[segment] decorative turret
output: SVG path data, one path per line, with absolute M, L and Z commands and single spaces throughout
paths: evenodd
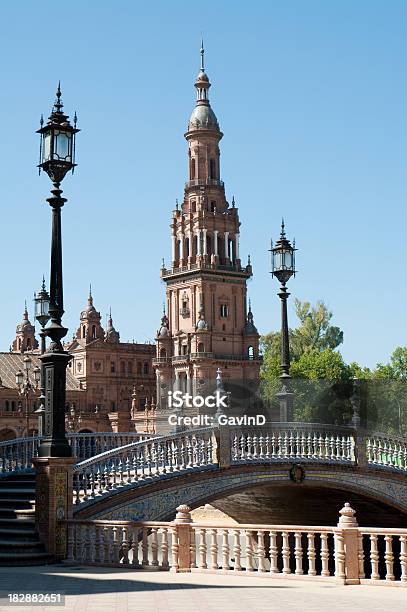
M 247 318 L 243 332 L 246 335 L 258 335 L 258 331 L 255 325 L 254 324 L 254 320 L 252 311 L 251 306 L 251 302 L 249 299 L 249 307 L 248 311 Z
M 115 328 L 113 324 L 111 309 L 110 309 L 108 322 L 107 324 L 105 341 L 109 343 L 114 343 L 116 344 L 120 342 L 120 334 Z
M 13 352 L 22 352 L 35 350 L 38 346 L 38 343 L 35 337 L 35 327 L 31 323 L 28 316 L 27 306 L 25 302 L 25 307 L 23 315 L 23 319 L 21 323 L 17 325 L 16 330 L 16 337 L 12 344 L 12 348 Z
M 101 325 L 101 317 L 100 312 L 96 311 L 93 303 L 93 299 L 90 286 L 87 306 L 86 309 L 81 312 L 80 317 L 80 325 L 76 334 L 77 339 L 85 340 L 86 343 L 99 339 L 103 340 L 105 336 L 104 330 Z

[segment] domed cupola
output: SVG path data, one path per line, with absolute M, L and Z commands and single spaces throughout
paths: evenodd
M 195 86 L 197 94 L 196 101 L 196 105 L 190 117 L 188 125 L 188 132 L 196 130 L 213 130 L 220 132 L 219 125 L 216 116 L 211 107 L 209 101 L 209 89 L 211 85 L 204 68 L 204 55 L 203 40 L 202 43 L 200 52 L 201 54 L 201 68 L 199 73 L 195 82 Z
M 120 341 L 120 335 L 118 331 L 114 327 L 112 318 L 111 309 L 110 310 L 109 317 L 106 330 L 106 336 L 105 341 L 109 343 L 113 343 L 118 344 Z
M 27 309 L 27 305 L 25 303 L 25 309 L 23 315 L 23 319 L 21 323 L 17 325 L 16 330 L 16 335 L 15 339 L 12 344 L 13 351 L 18 352 L 30 351 L 36 349 L 38 346 L 38 342 L 35 338 L 35 328 L 30 322 Z
M 104 340 L 105 335 L 104 331 L 101 325 L 101 316 L 94 306 L 93 299 L 90 286 L 87 307 L 80 313 L 80 326 L 77 331 L 76 338 L 87 341 L 85 343 L 98 339 Z

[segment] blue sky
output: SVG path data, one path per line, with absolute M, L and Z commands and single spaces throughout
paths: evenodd
M 225 135 L 221 143 L 223 176 L 229 200 L 234 193 L 241 218 L 241 254 L 251 253 L 254 275 L 249 288 L 257 326 L 262 334 L 280 326 L 277 287 L 269 273 L 269 239 L 276 236 L 284 214 L 288 235 L 296 238 L 298 276 L 290 282 L 291 295 L 314 302 L 322 298 L 334 312 L 334 322 L 344 330 L 343 357 L 371 366 L 387 359 L 396 345 L 407 345 L 405 264 L 406 192 L 407 3 L 394 1 L 219 1 L 196 2 L 78 1 L 65 3 L 18 1 L 0 6 L 1 95 L 0 182 L 1 229 L 0 252 L 2 286 L 0 348 L 7 351 L 27 298 L 32 315 L 32 294 L 49 268 L 50 210 L 45 201 L 51 186 L 46 175 L 37 176 L 39 114 L 49 114 L 59 78 L 66 112 L 78 112 L 80 132 L 77 143 L 78 170 L 62 184 L 68 202 L 63 211 L 65 322 L 72 336 L 91 281 L 95 304 L 105 318 L 110 306 L 123 340 L 153 340 L 160 319 L 164 290 L 158 275 L 162 256 L 168 263 L 170 252 L 169 222 L 176 197 L 182 199 L 187 167 L 187 149 L 183 134 L 194 103 L 194 80 L 198 70 L 200 34 L 204 32 L 207 70 L 212 83 L 211 102 Z

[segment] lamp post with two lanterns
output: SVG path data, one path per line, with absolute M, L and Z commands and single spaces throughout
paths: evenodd
M 19 370 L 16 372 L 15 377 L 19 395 L 25 397 L 25 417 L 26 419 L 25 436 L 29 438 L 29 419 L 30 415 L 29 408 L 29 399 L 31 394 L 34 394 L 37 389 L 40 382 L 41 374 L 39 366 L 33 369 L 34 384 L 30 379 L 30 372 L 32 368 L 32 360 L 27 354 L 23 360 L 23 371 Z
M 281 372 L 280 379 L 282 383 L 281 391 L 276 396 L 280 403 L 280 422 L 286 422 L 292 420 L 293 404 L 293 399 L 294 395 L 290 390 L 290 361 L 289 334 L 287 310 L 287 300 L 290 295 L 287 290 L 286 285 L 291 276 L 295 276 L 295 240 L 292 246 L 290 242 L 286 237 L 284 219 L 282 221 L 280 236 L 274 246 L 271 241 L 272 272 L 272 276 L 277 278 L 281 285 L 278 295 L 281 300 Z

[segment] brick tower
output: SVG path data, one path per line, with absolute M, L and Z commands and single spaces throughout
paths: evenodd
M 247 307 L 247 281 L 252 275 L 251 264 L 242 267 L 239 250 L 240 221 L 233 197 L 231 207 L 226 199 L 224 184 L 221 179 L 219 143 L 223 135 L 209 101 L 210 82 L 204 68 L 204 51 L 201 47 L 201 68 L 196 80 L 196 104 L 188 123 L 187 133 L 189 179 L 185 185 L 184 200 L 173 212 L 171 225 L 172 251 L 171 269 L 161 268 L 161 277 L 166 284 L 166 308 L 156 338 L 157 353 L 154 363 L 156 369 L 158 411 L 166 411 L 169 390 L 179 390 L 193 394 L 201 393 L 204 387 L 215 383 L 217 369 L 221 368 L 225 386 L 230 389 L 237 382 L 246 399 L 245 404 L 250 404 L 258 383 L 261 358 L 259 354 L 259 335 L 253 321 L 253 313 Z

